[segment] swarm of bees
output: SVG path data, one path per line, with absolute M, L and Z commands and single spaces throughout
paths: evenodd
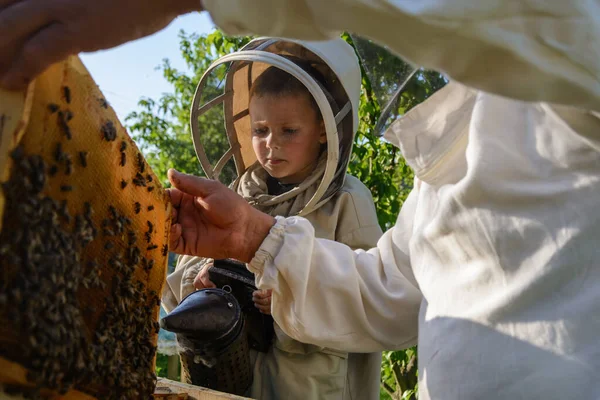
M 7 392 L 18 392 L 30 398 L 47 398 L 57 394 L 75 393 L 81 398 L 116 399 L 138 399 L 151 397 L 155 387 L 154 363 L 158 330 L 158 310 L 166 263 L 170 207 L 160 183 L 149 185 L 154 179 L 143 157 L 122 129 L 106 116 L 96 132 L 80 132 L 71 122 L 79 117 L 71 106 L 81 92 L 62 84 L 59 100 L 47 103 L 40 124 L 45 127 L 55 124 L 57 134 L 45 133 L 43 145 L 31 132 L 37 125 L 29 126 L 21 143 L 10 151 L 11 166 L 10 178 L 0 187 L 6 200 L 0 234 L 0 358 L 17 364 L 27 371 L 26 380 L 18 385 L 0 380 Z M 79 59 L 73 58 L 45 74 L 67 74 Z M 92 171 L 97 166 L 109 161 L 122 170 L 108 168 Z M 98 110 L 109 108 L 105 100 L 98 95 Z M 115 186 L 109 189 L 93 186 L 94 178 L 99 184 Z M 127 155 L 132 155 L 136 165 L 127 165 Z

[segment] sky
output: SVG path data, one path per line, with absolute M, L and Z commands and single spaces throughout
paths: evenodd
M 161 72 L 155 69 L 162 63 L 163 58 L 168 58 L 174 67 L 180 69 L 185 69 L 185 63 L 180 54 L 179 47 L 178 33 L 182 29 L 188 33 L 196 32 L 200 34 L 212 31 L 214 26 L 207 13 L 193 13 L 178 18 L 163 30 L 149 37 L 125 44 L 113 49 L 91 53 L 82 53 L 80 57 L 123 124 L 127 114 L 136 109 L 138 100 L 142 97 L 149 97 L 158 99 L 162 93 L 170 91 L 170 87 L 162 76 Z

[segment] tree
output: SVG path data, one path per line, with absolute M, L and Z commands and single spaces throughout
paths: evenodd
M 377 98 L 385 97 L 376 95 L 375 88 L 406 76 L 407 64 L 397 57 L 383 49 L 370 48 L 368 57 L 377 61 L 369 74 L 365 70 L 365 66 L 361 64 L 362 78 L 361 104 L 359 111 L 360 122 L 356 136 L 349 168 L 349 173 L 359 178 L 372 192 L 376 207 L 380 225 L 385 231 L 394 225 L 401 206 L 412 188 L 414 175 L 397 148 L 379 137 L 374 128 L 379 118 L 382 105 L 378 104 Z M 418 71 L 415 77 L 409 81 L 392 115 L 397 117 L 407 112 L 447 83 L 446 79 L 435 71 Z M 355 47 L 353 39 L 345 33 L 342 38 Z M 391 64 L 394 68 L 384 68 L 383 64 Z M 373 85 L 370 78 L 378 81 Z
M 203 175 L 193 148 L 189 126 L 189 113 L 195 88 L 203 73 L 213 61 L 222 56 L 237 50 L 250 41 L 250 37 L 228 37 L 217 30 L 208 35 L 201 35 L 180 33 L 180 50 L 191 72 L 187 74 L 173 68 L 166 59 L 161 66 L 165 78 L 173 87 L 173 93 L 164 94 L 159 100 L 144 98 L 139 101 L 140 110 L 129 115 L 126 119 L 130 131 L 157 175 L 167 185 L 166 173 L 169 168 L 175 168 L 183 172 Z M 363 65 L 361 100 L 359 112 L 360 121 L 349 166 L 349 173 L 359 178 L 372 191 L 380 224 L 385 231 L 393 225 L 403 202 L 412 188 L 414 175 L 397 148 L 378 137 L 373 129 L 380 115 L 380 108 L 374 88 L 379 88 L 395 79 L 395 69 L 407 68 L 406 64 L 391 54 L 374 50 L 372 56 L 377 61 L 376 74 L 366 74 Z M 416 393 L 417 377 L 415 348 L 404 351 L 384 352 L 382 367 L 382 398 L 393 399 L 408 399 Z M 432 71 L 419 71 L 407 86 L 394 110 L 393 116 L 399 116 L 424 100 L 447 82 L 444 77 Z M 216 160 L 228 147 L 223 129 L 222 115 L 207 117 L 198 121 L 210 144 L 206 148 L 209 159 Z M 223 75 L 216 74 L 208 83 L 207 90 L 217 94 Z M 343 35 L 344 39 L 354 46 L 351 36 Z M 395 68 L 382 68 L 389 63 L 394 63 Z M 234 174 L 231 169 L 224 174 Z
M 193 145 L 189 123 L 190 110 L 195 89 L 203 73 L 213 61 L 221 56 L 239 49 L 249 41 L 250 37 L 227 37 L 217 30 L 208 35 L 187 34 L 180 32 L 180 49 L 186 63 L 193 73 L 187 74 L 172 67 L 167 58 L 160 67 L 166 80 L 173 86 L 173 92 L 165 94 L 159 99 L 143 98 L 138 102 L 139 109 L 126 117 L 127 126 L 146 157 L 149 163 L 164 185 L 169 186 L 166 174 L 169 168 L 175 168 L 182 172 L 203 176 Z M 210 161 L 217 160 L 228 147 L 227 139 L 223 132 L 224 121 L 220 113 L 201 116 L 198 122 L 205 138 L 205 150 Z M 206 91 L 209 95 L 219 93 L 219 82 L 223 77 L 224 70 L 217 70 L 210 78 L 207 84 Z M 234 176 L 234 170 L 230 164 L 223 172 L 225 180 Z

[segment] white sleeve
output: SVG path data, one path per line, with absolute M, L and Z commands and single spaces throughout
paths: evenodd
M 315 238 L 313 226 L 305 219 L 297 217 L 279 218 L 249 265 L 249 269 L 256 274 L 257 285 L 262 289 L 272 289 L 272 316 L 285 333 L 298 341 L 350 352 L 373 352 L 388 349 L 405 348 L 415 344 L 418 330 L 418 317 L 421 295 L 411 270 L 408 252 L 408 240 L 411 235 L 413 210 L 417 195 L 412 193 L 405 204 L 395 227 L 385 233 L 374 249 L 353 251 L 347 246 L 337 242 Z
M 220 28 L 231 34 L 254 34 L 310 40 L 319 40 L 332 37 L 342 30 L 357 33 L 386 45 L 410 62 L 445 73 L 452 79 L 481 90 L 523 100 L 573 105 L 590 110 L 600 111 L 600 2 L 584 0 L 543 1 L 503 0 L 280 0 L 204 0 L 204 5 Z

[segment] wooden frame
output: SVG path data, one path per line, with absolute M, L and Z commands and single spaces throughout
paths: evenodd
M 153 399 L 164 400 L 248 400 L 249 398 L 239 396 L 216 391 L 205 388 L 162 378 L 159 378 Z

